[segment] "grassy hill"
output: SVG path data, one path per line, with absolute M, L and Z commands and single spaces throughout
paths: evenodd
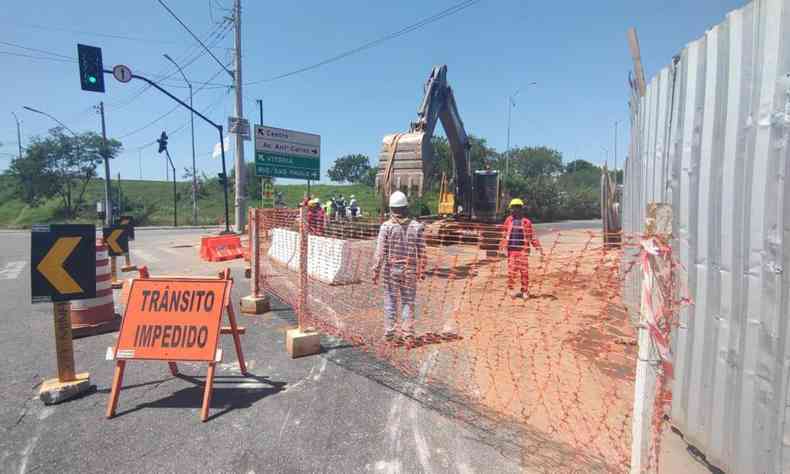
M 51 199 L 36 207 L 27 205 L 15 196 L 10 178 L 0 175 L 0 228 L 25 228 L 35 223 L 96 222 L 96 202 L 102 200 L 104 195 L 104 181 L 99 179 L 92 180 L 85 195 L 85 203 L 77 218 L 68 220 L 63 218 L 58 199 Z M 173 191 L 171 182 L 159 181 L 123 180 L 120 185 L 123 198 L 123 213 L 132 215 L 143 225 L 173 225 Z M 343 195 L 346 199 L 354 193 L 365 214 L 377 213 L 379 202 L 372 188 L 362 185 L 319 185 L 311 185 L 311 193 L 322 200 L 329 198 L 334 193 Z M 204 195 L 199 198 L 199 224 L 204 225 L 223 223 L 224 211 L 222 187 L 214 180 L 206 184 Z M 187 182 L 177 182 L 177 190 L 179 194 L 178 215 L 179 225 L 192 224 L 191 185 Z M 307 190 L 306 184 L 292 185 L 276 185 L 275 189 L 282 192 L 288 207 L 294 207 L 299 203 Z M 260 206 L 260 196 L 249 196 L 249 206 Z M 229 193 L 230 217 L 233 222 L 233 190 L 231 186 Z M 117 182 L 113 181 L 114 200 L 117 200 Z M 435 196 L 430 196 L 426 201 L 435 202 Z M 435 203 L 428 208 L 435 211 Z

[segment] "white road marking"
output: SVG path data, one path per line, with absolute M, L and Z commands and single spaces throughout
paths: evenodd
M 28 263 L 25 261 L 13 261 L 11 262 L 7 262 L 5 266 L 0 271 L 0 280 L 10 280 L 18 278 L 20 274 L 24 269 Z

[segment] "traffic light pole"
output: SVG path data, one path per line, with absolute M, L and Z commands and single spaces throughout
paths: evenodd
M 104 161 L 105 175 L 105 214 L 106 212 L 105 222 L 107 226 L 111 226 L 113 222 L 112 217 L 113 210 L 112 209 L 112 200 L 110 192 L 111 181 L 109 159 L 107 147 L 106 128 L 103 101 L 101 101 L 99 107 L 101 117 L 102 137 L 102 156 Z
M 176 170 L 168 150 L 166 147 L 165 152 L 170 165 L 173 172 L 173 187 L 174 209 L 174 227 L 178 227 L 177 218 L 177 198 L 176 175 Z
M 145 77 L 131 73 L 131 78 L 141 80 L 163 93 L 217 129 L 219 135 L 221 151 L 223 175 L 225 176 L 223 187 L 224 191 L 225 221 L 225 231 L 222 233 L 231 233 L 229 226 L 229 209 L 228 200 L 227 177 L 225 158 L 225 152 L 223 130 L 222 125 L 216 123 L 211 120 L 163 88 L 153 81 Z M 112 74 L 112 70 L 102 70 L 107 74 Z

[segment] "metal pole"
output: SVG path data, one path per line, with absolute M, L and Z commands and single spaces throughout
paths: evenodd
M 181 67 L 167 54 L 162 55 L 177 68 L 187 85 L 189 90 L 190 122 L 191 134 L 192 156 L 192 202 L 193 206 L 192 215 L 193 225 L 197 225 L 198 214 L 197 193 L 196 162 L 195 147 L 194 124 L 193 101 L 193 88 L 191 83 L 187 78 Z
M 168 149 L 165 147 L 165 151 L 168 161 L 173 172 L 173 187 L 174 209 L 174 227 L 177 227 L 178 223 L 177 222 L 177 195 L 176 178 L 175 167 L 172 160 Z
M 105 222 L 107 226 L 112 226 L 112 201 L 110 193 L 110 170 L 109 159 L 107 151 L 107 147 L 106 128 L 103 101 L 101 101 L 99 108 L 100 108 L 102 132 L 102 155 L 104 160 L 105 174 L 105 194 L 106 216 Z
M 257 99 L 256 102 L 258 103 L 259 109 L 259 125 L 261 125 L 262 127 L 263 121 L 263 114 L 262 99 Z
M 121 176 L 120 171 L 117 175 L 118 191 L 119 212 L 119 216 L 123 214 L 123 210 L 122 205 L 123 207 L 122 195 L 121 180 Z
M 195 140 L 194 129 L 194 113 L 190 112 L 191 141 L 192 149 L 192 190 L 193 212 L 192 221 L 193 219 L 193 225 L 197 225 L 198 221 L 197 183 L 196 170 Z M 193 89 L 191 83 L 188 83 L 190 95 L 190 107 L 193 107 Z
M 228 190 L 228 179 L 226 167 L 225 150 L 224 143 L 223 130 L 221 125 L 216 127 L 219 132 L 221 152 L 222 158 L 222 171 L 225 178 L 223 184 L 224 197 L 225 215 L 225 233 L 230 233 L 229 224 L 229 213 Z
M 507 135 L 506 158 L 506 175 L 509 176 L 510 151 L 510 139 L 512 104 L 512 97 L 508 97 L 507 100 L 508 117 L 507 128 Z
M 22 155 L 21 132 L 21 129 L 20 122 L 15 112 L 11 112 L 14 117 L 16 122 L 17 129 L 18 143 L 18 157 L 21 161 Z
M 201 113 L 195 110 L 177 97 L 160 86 L 155 82 L 143 76 L 132 74 L 132 78 L 141 80 L 163 93 L 182 106 L 191 110 L 197 116 L 217 129 L 219 135 L 222 157 L 223 173 L 226 178 L 224 186 L 225 215 L 226 227 L 224 233 L 230 233 L 229 226 L 229 221 L 228 217 L 229 213 L 228 209 L 227 182 L 227 174 L 225 162 L 225 152 L 223 130 L 222 125 L 216 123 Z M 109 70 L 104 70 L 104 74 L 110 74 L 113 72 Z
M 238 132 L 236 138 L 235 175 L 236 173 L 235 188 L 235 229 L 237 233 L 243 232 L 245 226 L 246 214 L 246 201 L 245 178 L 246 171 L 244 157 L 244 141 Z M 235 0 L 234 12 L 235 34 L 235 69 L 234 73 L 235 91 L 235 114 L 239 121 L 243 120 L 242 84 L 241 19 L 241 0 Z

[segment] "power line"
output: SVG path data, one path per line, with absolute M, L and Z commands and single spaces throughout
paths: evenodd
M 18 48 L 50 55 L 52 56 L 38 56 L 30 54 L 6 51 L 0 51 L 0 54 L 35 59 L 46 60 L 67 63 L 77 63 L 77 60 L 65 55 L 45 50 L 23 46 L 3 41 L 0 41 L 1 44 Z M 212 86 L 208 88 L 225 88 L 231 85 L 219 83 L 196 81 L 192 83 L 201 85 Z M 154 79 L 162 81 L 169 79 L 172 75 L 167 76 L 160 74 L 148 74 L 143 71 L 137 71 Z M 176 88 L 188 88 L 185 85 L 177 83 L 163 83 L 163 85 Z
M 226 97 L 220 96 L 219 98 L 201 110 L 204 115 L 217 106 Z M 171 137 L 185 129 L 189 122 L 185 122 L 177 127 L 168 131 L 168 136 Z M 156 139 L 149 142 L 145 143 L 141 145 L 129 147 L 132 149 L 141 150 L 158 143 Z
M 75 34 L 79 34 L 117 39 L 150 43 L 169 44 L 186 44 L 179 41 L 173 41 L 130 36 L 83 30 L 79 30 L 54 26 L 49 26 L 34 24 L 16 24 L 15 26 L 25 28 L 49 31 L 57 31 Z
M 399 30 L 379 38 L 316 63 L 282 74 L 268 78 L 250 82 L 244 84 L 245 86 L 274 81 L 295 75 L 318 68 L 327 64 L 332 63 L 352 55 L 379 45 L 385 42 L 402 36 L 410 32 L 466 9 L 481 1 L 482 0 L 466 0 Z
M 167 5 L 163 0 L 157 0 L 181 25 L 195 40 L 203 46 L 204 50 L 210 54 L 213 59 L 229 74 L 233 76 L 231 72 L 211 51 L 191 30 Z
M 14 47 L 30 51 L 46 54 L 63 58 L 76 62 L 72 57 L 49 51 L 30 47 L 4 41 L 0 41 L 0 44 L 7 46 Z
M 152 126 L 161 120 L 168 116 L 180 107 L 178 104 L 163 114 L 154 119 L 142 126 L 135 129 L 130 132 L 124 134 L 117 137 L 119 140 L 136 134 Z M 207 82 L 209 82 L 224 71 L 221 70 L 216 72 L 213 76 L 209 78 Z M 195 90 L 194 94 L 196 94 L 203 90 L 207 86 L 203 86 Z

